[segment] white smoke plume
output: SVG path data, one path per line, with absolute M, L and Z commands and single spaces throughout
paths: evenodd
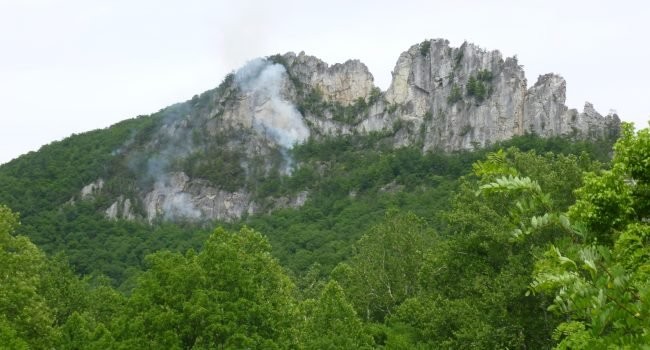
M 199 219 L 203 214 L 193 201 L 193 196 L 186 192 L 186 186 L 190 179 L 186 174 L 173 170 L 173 162 L 195 152 L 195 146 L 192 142 L 192 107 L 187 103 L 181 103 L 169 107 L 161 111 L 163 119 L 162 124 L 155 137 L 155 152 L 146 154 L 147 158 L 133 161 L 135 168 L 144 173 L 146 178 L 153 181 L 153 189 L 146 196 L 145 201 L 148 219 L 151 221 L 160 216 L 167 220 L 180 218 Z M 293 146 L 306 140 L 309 136 L 309 130 L 304 123 L 302 116 L 293 104 L 282 97 L 282 88 L 288 82 L 285 67 L 260 58 L 249 62 L 235 73 L 234 82 L 248 101 L 253 120 L 253 126 L 257 131 L 266 135 L 280 147 L 280 151 L 285 159 L 286 173 L 290 173 L 292 165 L 288 152 Z
M 148 220 L 151 222 L 161 214 L 166 219 L 170 220 L 182 218 L 189 219 L 197 219 L 201 217 L 201 212 L 192 201 L 192 196 L 188 193 L 184 192 L 190 179 L 186 174 L 179 172 L 167 173 L 161 175 L 154 185 L 154 189 L 146 196 L 145 200 Z
M 304 142 L 309 136 L 309 130 L 304 123 L 301 115 L 294 105 L 284 99 L 281 95 L 282 87 L 287 77 L 284 66 L 261 59 L 256 59 L 249 62 L 235 73 L 235 82 L 243 92 L 252 99 L 254 123 L 255 128 L 273 138 L 276 143 L 286 149 L 292 148 L 294 144 Z
M 172 219 L 170 220 L 181 218 L 197 219 L 201 217 L 202 213 L 196 207 L 192 201 L 192 197 L 189 193 L 178 192 L 164 198 L 162 203 L 162 207 L 165 219 Z

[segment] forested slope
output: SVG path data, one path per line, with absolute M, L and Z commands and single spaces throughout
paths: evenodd
M 393 148 L 382 133 L 309 140 L 293 148 L 290 154 L 295 164 L 295 170 L 289 174 L 274 173 L 258 179 L 253 195 L 263 201 L 267 198 L 289 198 L 305 192 L 307 199 L 301 207 L 274 209 L 278 201 L 269 201 L 267 210 L 233 222 L 177 220 L 173 221 L 117 220 L 107 219 L 105 209 L 116 194 L 135 190 L 138 175 L 129 167 L 126 149 L 137 151 L 162 119 L 161 113 L 126 121 L 105 129 L 74 136 L 62 141 L 53 143 L 0 167 L 0 202 L 20 213 L 22 225 L 17 229 L 50 255 L 64 252 L 76 271 L 83 274 L 99 273 L 108 276 L 117 286 L 129 278 L 128 268 L 141 268 L 146 255 L 160 249 L 183 251 L 189 248 L 197 249 L 215 226 L 222 226 L 234 229 L 247 225 L 264 233 L 272 244 L 274 254 L 286 268 L 299 275 L 303 274 L 316 262 L 328 271 L 351 255 L 353 243 L 373 224 L 380 220 L 387 209 L 395 208 L 416 213 L 438 228 L 441 224 L 439 213 L 448 206 L 461 176 L 469 172 L 472 164 L 493 150 L 514 146 L 520 149 L 570 154 L 586 153 L 605 162 L 611 154 L 610 141 L 591 142 L 571 140 L 567 138 L 541 138 L 534 135 L 521 136 L 485 149 L 449 153 L 439 152 L 423 152 L 416 146 Z M 96 178 L 107 179 L 102 190 L 84 198 L 80 198 L 79 189 Z
M 303 207 L 282 209 L 267 215 L 254 215 L 233 223 L 152 223 L 107 220 L 93 200 L 40 208 L 29 192 L 3 182 L 2 198 L 14 206 L 23 196 L 33 204 L 23 207 L 22 226 L 9 208 L 0 208 L 0 260 L 6 271 L 2 276 L 0 339 L 11 348 L 301 348 L 573 348 L 638 347 L 648 343 L 648 227 L 650 131 L 624 127 L 611 164 L 606 144 L 578 143 L 563 139 L 542 139 L 529 135 L 484 150 L 448 154 L 419 152 L 415 149 L 383 147 L 377 139 L 352 137 L 305 143 L 292 151 L 301 167 L 268 183 L 266 191 L 280 195 L 308 188 L 311 195 Z M 10 178 L 12 169 L 39 165 L 25 156 L 1 168 L 3 179 Z M 46 189 L 65 202 L 65 180 Z M 54 180 L 71 170 L 64 167 L 51 169 Z M 18 233 L 26 233 L 48 252 L 44 252 Z M 93 139 L 78 138 L 79 147 Z

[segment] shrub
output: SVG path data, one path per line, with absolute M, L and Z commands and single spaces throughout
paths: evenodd
M 486 97 L 488 93 L 488 89 L 485 83 L 479 78 L 471 76 L 468 81 L 466 88 L 466 93 L 468 96 L 472 96 L 476 98 L 480 102 Z M 479 76 L 482 74 L 479 72 Z M 485 76 L 482 77 L 485 78 Z
M 462 95 L 460 87 L 456 84 L 453 84 L 451 90 L 450 94 L 448 98 L 448 103 L 450 104 L 454 104 L 459 101 L 462 100 Z
M 461 136 L 461 137 L 466 135 L 472 131 L 473 129 L 473 127 L 469 124 L 465 124 L 460 131 L 459 135 Z
M 481 69 L 483 70 L 479 70 L 477 74 L 477 78 L 479 81 L 488 82 L 492 80 L 493 76 L 491 71 L 486 69 Z
M 424 40 L 419 46 L 421 55 L 426 57 L 429 53 L 431 44 L 431 41 L 429 40 Z

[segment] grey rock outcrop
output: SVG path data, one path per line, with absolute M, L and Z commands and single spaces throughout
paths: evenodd
M 514 58 L 503 59 L 499 51 L 486 51 L 472 44 L 464 44 L 459 48 L 451 48 L 447 40 L 432 40 L 421 44 L 415 45 L 401 55 L 393 72 L 393 81 L 386 94 L 386 99 L 389 103 L 399 105 L 403 112 L 401 118 L 415 123 L 418 130 L 424 123 L 425 133 L 423 143 L 424 150 L 439 149 L 447 151 L 472 148 L 476 145 L 483 146 L 491 142 L 507 139 L 519 133 L 525 96 L 526 82 L 523 71 Z M 480 71 L 488 72 L 492 76 L 480 83 L 487 85 L 484 98 L 468 96 L 465 88 L 471 78 L 476 79 Z
M 374 80 L 367 67 L 356 59 L 332 66 L 313 56 L 291 53 L 253 60 L 227 78 L 220 87 L 161 111 L 162 121 L 140 152 L 130 157 L 129 164 L 136 164 L 149 185 L 139 188 L 138 204 L 142 204 L 142 215 L 150 222 L 160 219 L 221 220 L 232 221 L 244 215 L 303 205 L 310 194 L 304 191 L 292 196 L 254 200 L 256 178 L 278 173 L 290 174 L 294 166 L 288 149 L 310 138 L 378 132 L 395 147 L 418 145 L 425 151 L 450 151 L 472 149 L 528 133 L 534 133 L 544 137 L 566 135 L 582 139 L 615 136 L 621 123 L 616 115 L 602 116 L 587 102 L 582 112 L 566 107 L 566 81 L 557 74 L 541 75 L 529 89 L 524 71 L 516 58 L 504 58 L 499 51 L 487 51 L 473 44 L 466 43 L 455 49 L 445 39 L 435 39 L 414 45 L 400 55 L 393 71 L 390 87 L 384 93 L 374 86 Z M 109 218 L 134 218 L 132 202 L 121 196 L 105 211 Z M 226 179 L 231 172 L 247 181 L 234 181 L 239 187 L 228 186 L 208 179 Z M 93 183 L 83 188 L 81 198 L 91 196 L 103 184 Z M 191 172 L 208 164 L 209 170 Z M 218 163 L 210 159 L 207 153 L 220 159 Z M 189 157 L 195 166 L 187 167 Z M 221 172 L 228 176 L 210 176 Z
M 287 63 L 293 77 L 297 78 L 301 83 L 312 88 L 317 89 L 322 93 L 325 101 L 329 101 L 338 102 L 345 106 L 353 103 L 359 99 L 367 99 L 374 87 L 374 78 L 365 65 L 358 60 L 349 60 L 341 64 L 335 64 L 331 66 L 316 57 L 307 55 L 303 51 L 300 54 L 288 53 L 283 56 Z
M 133 211 L 133 207 L 130 199 L 123 196 L 119 196 L 117 200 L 110 205 L 105 211 L 105 216 L 110 220 L 114 220 L 121 219 L 129 221 L 132 221 L 136 219 L 136 217 Z
M 251 200 L 249 194 L 245 192 L 229 192 L 213 188 L 210 183 L 204 180 L 192 180 L 183 172 L 170 173 L 168 178 L 163 181 L 156 182 L 153 190 L 144 196 L 144 204 L 147 216 L 149 222 L 159 219 L 221 220 L 228 221 L 239 218 L 245 213 L 252 213 L 255 209 L 255 205 Z
M 587 103 L 582 114 L 565 106 L 566 94 L 566 81 L 557 74 L 541 75 L 536 84 L 528 89 L 523 69 L 518 63 L 516 58 L 503 58 L 499 51 L 486 51 L 472 44 L 465 43 L 459 48 L 451 48 L 447 40 L 437 39 L 413 46 L 400 56 L 393 72 L 393 80 L 385 95 L 386 102 L 400 106 L 400 120 L 415 124 L 414 130 L 424 129 L 423 150 L 439 149 L 449 151 L 473 148 L 527 133 L 534 133 L 545 137 L 561 135 L 568 135 L 580 138 L 591 138 L 607 136 L 618 128 L 619 120 L 616 115 L 603 117 L 594 110 L 592 105 Z M 483 91 L 470 90 L 471 84 L 480 84 Z M 397 144 L 410 143 L 403 140 L 396 140 Z M 374 129 L 387 127 L 378 124 Z M 385 115 L 382 120 L 391 120 Z
M 83 187 L 80 192 L 80 196 L 82 200 L 91 198 L 104 187 L 104 180 L 102 179 L 97 179 L 97 180 Z
M 582 113 L 578 113 L 576 109 L 570 109 L 565 105 L 566 97 L 566 82 L 561 76 L 554 74 L 547 74 L 539 77 L 536 83 L 527 91 L 524 109 L 524 119 L 523 124 L 525 132 L 533 132 L 544 137 L 560 135 L 569 135 L 581 138 L 598 138 L 614 136 L 620 125 L 620 121 L 616 115 L 611 114 L 604 117 L 596 111 L 591 103 L 586 102 Z

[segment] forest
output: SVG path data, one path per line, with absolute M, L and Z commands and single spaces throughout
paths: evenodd
M 292 174 L 267 177 L 259 186 L 260 195 L 288 194 L 307 189 L 311 194 L 304 206 L 248 216 L 237 222 L 144 222 L 106 219 L 97 208 L 108 200 L 100 195 L 92 201 L 69 202 L 70 194 L 105 171 L 120 172 L 120 166 L 111 166 L 110 152 L 136 129 L 146 133 L 156 118 L 135 118 L 105 130 L 79 135 L 47 146 L 0 167 L 0 347 L 11 349 L 549 349 L 641 349 L 650 345 L 650 130 L 623 123 L 618 139 L 592 142 L 527 135 L 477 150 L 451 153 L 423 152 L 416 147 L 385 147 L 377 135 L 308 140 L 291 151 L 298 167 Z

